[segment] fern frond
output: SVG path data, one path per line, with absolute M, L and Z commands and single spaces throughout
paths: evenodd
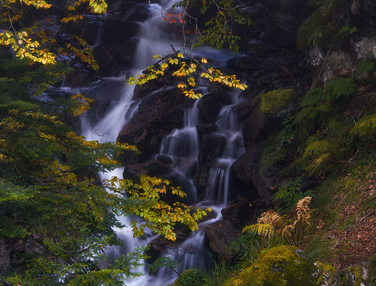
M 242 233 L 246 232 L 265 238 L 269 238 L 269 239 L 273 237 L 275 232 L 275 228 L 272 225 L 268 224 L 262 224 L 256 223 L 258 224 L 253 224 L 245 227 L 243 228 Z
M 282 232 L 282 236 L 284 236 L 288 238 L 292 238 L 293 236 L 293 232 L 295 229 L 295 225 L 293 224 L 289 224 L 291 225 L 288 225 L 284 228 Z
M 310 225 L 310 222 L 309 221 L 311 217 L 311 209 L 309 208 L 310 202 L 311 204 L 312 197 L 308 196 L 304 198 L 299 200 L 297 204 L 296 203 L 295 211 L 297 219 L 295 220 L 294 225 L 295 225 L 299 222 L 305 223 L 309 225 Z
M 341 97 L 346 97 L 352 94 L 356 91 L 356 84 L 353 79 L 354 78 L 344 78 L 338 77 L 333 80 L 327 83 L 325 94 L 328 100 L 332 100 L 337 99 Z
M 323 154 L 330 153 L 336 150 L 337 148 L 337 146 L 331 142 L 327 140 L 321 140 L 319 141 L 315 141 L 311 143 L 309 143 L 304 152 L 303 157 L 304 158 L 312 156 L 315 157 L 320 156 Z
M 319 113 L 319 109 L 316 107 L 309 106 L 304 108 L 297 113 L 293 122 L 293 125 L 304 122 L 304 120 L 311 119 L 315 118 L 318 114 Z
M 278 148 L 274 145 L 270 145 L 264 148 L 260 161 L 260 165 L 259 172 L 262 173 L 273 166 L 277 163 L 283 160 L 283 159 L 285 155 L 285 150 L 282 148 Z
M 280 228 L 283 224 L 284 226 L 284 220 L 283 218 L 277 211 L 269 209 L 269 210 L 263 213 L 257 221 L 258 224 L 267 224 L 271 225 L 276 228 Z
M 331 153 L 328 153 L 320 155 L 317 159 L 316 159 L 311 162 L 306 168 L 307 172 L 308 170 L 310 175 L 311 175 L 315 174 L 320 175 L 332 169 L 333 167 L 333 165 L 329 163 L 333 157 Z
M 374 69 L 375 65 L 375 63 L 368 60 L 364 60 L 357 63 L 356 71 L 354 77 L 356 78 L 364 76 L 366 74 L 368 74 L 368 72 Z
M 322 103 L 325 98 L 324 90 L 321 88 L 315 88 L 309 91 L 308 91 L 303 100 L 300 104 L 301 107 L 309 107 L 316 106 Z
M 365 136 L 372 135 L 376 133 L 376 114 L 372 114 L 374 115 L 364 116 L 355 124 L 356 125 L 352 128 L 351 133 L 353 134 L 361 136 Z

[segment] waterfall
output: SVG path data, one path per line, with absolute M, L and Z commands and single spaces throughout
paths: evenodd
M 226 138 L 226 146 L 222 155 L 217 161 L 216 165 L 211 168 L 209 172 L 208 184 L 201 199 L 196 206 L 204 208 L 211 206 L 214 217 L 199 224 L 201 230 L 191 234 L 179 247 L 167 250 L 166 255 L 179 263 L 179 272 L 194 267 L 203 268 L 209 263 L 204 246 L 204 229 L 210 224 L 221 219 L 221 210 L 229 201 L 231 164 L 244 152 L 243 141 L 240 131 L 241 127 L 237 118 L 235 105 L 239 102 L 238 95 L 233 94 L 233 105 L 225 106 L 221 111 L 217 121 L 218 133 Z M 172 165 L 182 184 L 192 204 L 198 199 L 197 192 L 193 180 L 198 170 L 199 141 L 196 126 L 200 123 L 200 119 L 197 100 L 186 109 L 184 115 L 184 124 L 181 129 L 177 129 L 163 139 L 160 149 L 160 156 L 169 156 L 172 160 Z M 150 4 L 150 17 L 141 26 L 139 37 L 139 42 L 135 55 L 133 69 L 128 74 L 138 74 L 153 62 L 153 58 L 155 54 L 163 55 L 171 52 L 171 44 L 176 50 L 180 49 L 178 42 L 173 36 L 168 35 L 164 29 L 166 24 L 161 15 L 162 7 L 157 4 Z M 81 124 L 82 135 L 88 140 L 97 140 L 101 142 L 114 142 L 123 125 L 130 120 L 140 104 L 133 100 L 134 86 L 125 85 L 120 91 L 119 99 L 112 102 L 111 106 L 105 116 L 97 122 L 91 122 L 88 118 L 82 117 Z M 108 255 L 113 259 L 140 246 L 145 246 L 156 237 L 151 231 L 146 230 L 145 239 L 141 240 L 133 238 L 133 234 L 130 227 L 115 230 L 119 237 L 124 240 L 125 248 L 114 248 L 107 251 Z M 125 282 L 129 286 L 143 286 L 149 284 L 155 286 L 166 285 L 173 282 L 178 276 L 170 269 L 163 269 L 153 276 L 147 274 L 145 266 L 135 270 L 145 275 Z M 200 48 L 195 51 L 196 55 L 208 58 L 213 57 L 213 62 L 219 68 L 232 54 L 221 53 L 212 48 Z M 114 176 L 121 178 L 123 169 L 121 168 L 109 173 L 100 174 L 101 179 L 108 179 Z M 126 226 L 130 226 L 130 218 L 122 217 L 118 219 Z M 117 81 L 124 81 L 123 77 L 110 79 Z M 171 6 L 172 2 L 166 5 Z M 96 41 L 95 45 L 100 44 Z

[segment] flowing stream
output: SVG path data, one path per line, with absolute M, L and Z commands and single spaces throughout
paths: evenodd
M 213 214 L 211 219 L 200 224 L 201 230 L 191 234 L 179 247 L 167 250 L 166 255 L 179 263 L 178 272 L 182 272 L 186 269 L 197 267 L 202 269 L 210 262 L 204 247 L 204 230 L 206 226 L 221 218 L 220 210 L 226 206 L 230 198 L 230 176 L 232 163 L 244 152 L 243 139 L 240 131 L 241 127 L 236 114 L 236 106 L 239 102 L 238 93 L 233 93 L 232 98 L 233 104 L 224 107 L 221 111 L 217 120 L 218 134 L 226 139 L 226 146 L 223 153 L 209 172 L 208 182 L 200 201 L 197 205 L 206 208 L 210 206 Z M 196 189 L 193 183 L 193 178 L 198 170 L 198 158 L 200 143 L 196 127 L 201 121 L 196 101 L 191 107 L 185 110 L 184 119 L 184 125 L 181 129 L 175 130 L 162 141 L 159 155 L 169 156 L 172 160 L 174 169 L 183 179 L 183 188 L 189 195 L 191 204 L 195 202 L 198 198 Z M 155 54 L 163 55 L 171 52 L 171 44 L 178 50 L 180 41 L 166 33 L 164 28 L 166 24 L 161 15 L 162 7 L 157 4 L 151 4 L 149 19 L 143 23 L 139 36 L 140 40 L 138 45 L 134 62 L 134 67 L 130 74 L 137 74 L 154 62 L 153 58 Z M 138 104 L 132 100 L 134 86 L 124 84 L 124 88 L 120 91 L 121 95 L 119 100 L 114 101 L 105 116 L 98 122 L 91 122 L 84 116 L 81 121 L 82 133 L 88 140 L 97 140 L 101 142 L 114 142 L 121 128 L 132 116 L 137 110 Z M 143 276 L 127 281 L 125 285 L 138 286 L 151 285 L 155 286 L 171 284 L 178 277 L 171 269 L 162 269 L 157 274 L 152 276 L 147 273 L 143 266 L 136 271 L 143 272 Z M 116 230 L 120 238 L 124 240 L 125 247 L 121 249 L 115 248 L 107 252 L 113 259 L 122 254 L 132 251 L 135 247 L 144 246 L 157 236 L 149 232 L 144 240 L 135 239 L 130 227 Z M 218 67 L 224 64 L 229 56 L 210 48 L 202 48 L 197 51 L 202 57 L 213 58 L 213 63 Z M 122 177 L 123 169 L 117 169 L 110 173 L 100 174 L 102 179 L 109 178 L 113 176 Z M 125 216 L 120 218 L 124 225 L 130 226 L 130 219 Z M 170 7 L 175 0 L 165 6 Z M 122 78 L 112 80 L 123 80 Z

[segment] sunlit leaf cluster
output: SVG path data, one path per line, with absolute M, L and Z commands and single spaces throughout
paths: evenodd
M 116 189 L 125 191 L 132 199 L 136 199 L 139 203 L 128 207 L 127 213 L 136 215 L 142 218 L 143 222 L 138 222 L 134 219 L 131 224 L 134 236 L 144 235 L 144 228 L 147 227 L 171 240 L 176 240 L 176 234 L 173 227 L 178 223 L 188 226 L 191 231 L 198 230 L 198 226 L 197 222 L 203 217 L 207 215 L 207 212 L 200 209 L 194 209 L 177 200 L 187 195 L 178 187 L 173 187 L 169 181 L 145 175 L 141 175 L 139 183 L 125 179 L 121 179 L 114 177 L 110 180 L 105 180 L 105 186 L 112 190 Z M 176 197 L 177 201 L 171 205 L 165 202 L 160 196 L 167 193 Z
M 66 53 L 65 49 L 71 52 L 83 62 L 90 65 L 95 69 L 99 69 L 91 53 L 91 50 L 83 40 L 77 38 L 71 42 L 71 46 L 57 49 L 56 45 L 56 41 L 48 26 L 49 20 L 48 16 L 44 21 L 48 24 L 43 26 L 38 22 L 34 23 L 31 27 L 24 26 L 22 4 L 31 7 L 38 9 L 47 9 L 53 7 L 48 1 L 40 0 L 32 0 L 28 1 L 22 0 L 2 0 L 0 7 L 1 16 L 0 23 L 7 23 L 7 26 L 0 30 L 0 45 L 10 47 L 16 57 L 29 59 L 33 62 L 37 62 L 45 65 L 50 64 L 56 64 L 57 60 L 57 54 Z M 63 24 L 71 21 L 75 21 L 83 19 L 83 15 L 76 12 L 76 7 L 85 4 L 92 13 L 105 13 L 107 8 L 107 3 L 103 0 L 78 0 L 68 7 L 69 14 L 60 20 Z M 52 27 L 60 23 L 51 23 Z
M 202 97 L 202 94 L 196 93 L 194 89 L 197 85 L 197 77 L 199 76 L 206 79 L 210 82 L 217 83 L 233 88 L 237 88 L 243 90 L 247 89 L 247 85 L 240 83 L 240 80 L 234 75 L 224 75 L 220 70 L 213 68 L 206 69 L 207 60 L 204 58 L 197 60 L 191 57 L 187 58 L 186 59 L 182 53 L 177 53 L 164 58 L 158 56 L 154 56 L 160 59 L 161 64 L 156 64 L 147 68 L 146 74 L 136 75 L 136 78 L 130 77 L 127 82 L 130 84 L 142 85 L 152 80 L 158 79 L 160 76 L 164 76 L 171 68 L 172 72 L 172 76 L 176 77 L 180 81 L 177 87 L 182 90 L 182 93 L 189 98 L 196 99 Z

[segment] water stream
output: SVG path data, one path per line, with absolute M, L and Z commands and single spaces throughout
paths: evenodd
M 232 94 L 233 104 L 224 107 L 221 111 L 217 120 L 218 134 L 226 138 L 226 146 L 222 155 L 209 172 L 208 184 L 198 206 L 211 206 L 214 214 L 213 218 L 200 224 L 201 230 L 191 234 L 179 247 L 167 250 L 166 255 L 179 263 L 179 272 L 194 267 L 203 268 L 209 263 L 204 246 L 204 230 L 206 226 L 221 218 L 220 210 L 228 204 L 230 197 L 230 184 L 231 164 L 244 152 L 243 139 L 240 132 L 241 127 L 236 114 L 236 106 L 239 102 L 237 93 Z M 197 191 L 193 183 L 193 179 L 198 170 L 198 157 L 200 144 L 196 127 L 200 122 L 199 110 L 197 108 L 198 100 L 191 107 L 186 109 L 184 115 L 184 126 L 180 129 L 175 130 L 163 139 L 159 155 L 169 156 L 172 160 L 172 165 L 177 173 L 183 178 L 184 190 L 189 193 L 191 204 L 197 200 Z M 128 74 L 137 74 L 154 62 L 153 56 L 157 54 L 162 55 L 171 53 L 171 45 L 179 50 L 179 43 L 177 39 L 165 32 L 165 23 L 161 15 L 161 6 L 157 4 L 151 4 L 150 11 L 151 16 L 143 23 L 139 36 L 140 40 L 137 48 L 133 70 Z M 100 121 L 94 124 L 83 116 L 81 126 L 82 134 L 89 140 L 97 140 L 101 142 L 114 142 L 123 125 L 132 118 L 133 114 L 137 111 L 138 105 L 133 99 L 134 86 L 125 85 L 121 92 L 120 99 L 112 103 L 111 108 Z M 159 271 L 157 275 L 151 276 L 142 267 L 136 271 L 144 272 L 144 276 L 125 282 L 130 286 L 140 286 L 149 285 L 158 286 L 173 283 L 177 276 L 173 271 L 166 269 Z M 156 236 L 150 232 L 145 235 L 146 239 L 140 240 L 134 238 L 130 227 L 116 230 L 120 238 L 124 240 L 125 248 L 121 249 L 114 248 L 108 251 L 109 255 L 114 258 L 139 246 L 145 246 Z M 216 50 L 208 48 L 203 48 L 195 52 L 206 58 L 213 57 L 214 61 L 218 60 L 217 67 L 226 62 L 229 55 L 221 54 Z M 113 176 L 122 177 L 123 169 L 117 169 L 110 173 L 100 174 L 102 179 L 109 178 Z M 126 217 L 119 219 L 126 225 L 130 226 L 130 219 Z M 171 2 L 165 6 L 171 6 Z

